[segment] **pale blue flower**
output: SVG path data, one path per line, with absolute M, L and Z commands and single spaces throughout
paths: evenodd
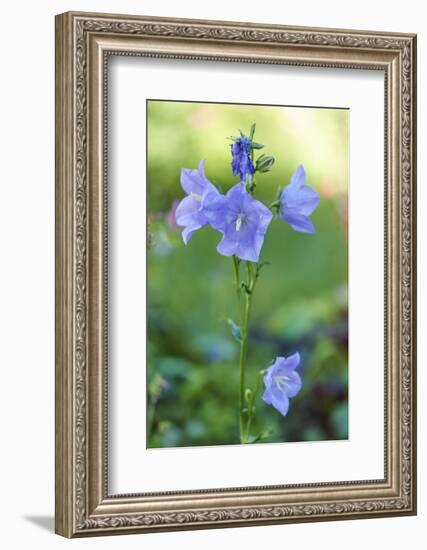
M 272 213 L 265 205 L 251 196 L 247 191 L 244 183 L 240 182 L 230 189 L 225 196 L 220 195 L 206 205 L 205 213 L 211 226 L 223 234 L 223 238 L 217 247 L 217 251 L 224 256 L 236 255 L 239 259 L 258 262 L 266 231 L 272 218 Z
M 316 191 L 304 184 L 306 177 L 305 169 L 301 164 L 296 170 L 292 176 L 289 184 L 282 192 L 280 198 L 280 208 L 279 213 L 283 220 L 290 224 L 295 231 L 314 234 L 315 230 L 313 224 L 309 217 L 319 204 L 320 198 Z
M 262 398 L 264 402 L 275 407 L 284 417 L 287 413 L 289 408 L 289 398 L 297 395 L 301 388 L 302 384 L 301 379 L 296 369 L 300 362 L 300 356 L 298 352 L 293 355 L 288 357 L 277 357 L 273 365 L 266 370 L 264 377 L 265 390 Z
M 194 232 L 209 223 L 204 213 L 205 205 L 218 196 L 219 193 L 215 186 L 207 179 L 204 173 L 204 160 L 200 160 L 198 170 L 194 170 L 186 168 L 181 169 L 181 185 L 187 195 L 178 205 L 175 212 L 175 218 L 177 225 L 184 227 L 182 235 L 185 244 L 187 244 Z

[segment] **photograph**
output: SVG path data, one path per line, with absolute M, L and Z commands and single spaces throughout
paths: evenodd
M 229 4 L 227 22 L 218 9 L 213 19 L 165 10 L 161 15 L 66 11 L 55 19 L 55 533 L 70 538 L 260 526 L 287 524 L 295 536 L 290 542 L 300 544 L 298 526 L 343 520 L 414 516 L 417 512 L 417 238 L 416 193 L 417 39 L 415 19 L 398 17 L 384 22 L 383 7 L 376 30 L 357 30 L 353 11 L 340 22 L 322 7 L 312 21 L 293 21 L 267 14 L 264 21 Z
M 312 106 L 260 105 L 147 99 L 147 442 L 147 448 L 155 448 L 345 440 L 349 438 L 348 313 L 348 208 L 349 186 L 349 108 Z

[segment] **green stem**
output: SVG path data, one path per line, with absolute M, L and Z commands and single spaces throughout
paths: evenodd
M 241 303 L 240 305 L 241 294 L 240 275 L 239 262 L 238 258 L 234 255 L 232 256 L 234 269 L 235 285 L 237 297 L 239 309 L 239 320 L 241 317 Z
M 264 370 L 260 370 L 258 374 L 256 380 L 255 387 L 251 397 L 250 402 L 248 405 L 248 418 L 246 435 L 246 439 L 248 442 L 250 435 L 252 421 L 254 414 L 254 405 L 259 391 L 260 385 L 261 380 L 264 374 Z
M 240 406 L 241 410 L 240 435 L 241 443 L 247 442 L 244 434 L 245 412 L 244 414 L 245 404 L 245 380 L 246 362 L 248 342 L 248 328 L 250 315 L 251 301 L 250 294 L 246 294 L 246 300 L 244 318 L 244 323 L 242 328 L 241 337 L 240 360 Z
M 240 387 L 239 391 L 240 397 L 239 415 L 240 423 L 240 441 L 243 442 L 244 424 L 245 419 L 244 414 L 244 398 L 245 372 L 245 362 L 243 358 L 242 351 L 243 344 L 242 343 L 243 338 L 242 333 L 243 314 L 242 310 L 241 297 L 240 270 L 240 260 L 234 255 L 232 255 L 233 260 L 235 283 L 236 293 L 237 297 L 238 311 L 239 325 L 241 328 L 240 353 L 239 367 L 240 371 Z
M 248 261 L 247 263 L 248 280 L 245 289 L 245 305 L 241 327 L 240 356 L 239 365 L 240 363 L 240 443 L 247 443 L 247 428 L 245 431 L 245 384 L 246 364 L 248 343 L 249 327 L 253 291 L 256 278 L 252 273 L 252 263 Z

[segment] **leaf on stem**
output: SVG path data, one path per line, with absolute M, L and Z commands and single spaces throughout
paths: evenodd
M 248 285 L 244 282 L 243 283 L 242 281 L 241 286 L 245 291 L 248 294 L 252 294 L 252 291 Z
M 249 139 L 252 141 L 255 131 L 256 127 L 256 123 L 253 123 L 250 128 Z
M 229 324 L 231 328 L 231 332 L 234 338 L 239 342 L 241 342 L 241 331 L 240 326 L 235 323 L 230 317 L 228 320 L 227 318 L 227 323 Z
M 245 392 L 245 400 L 251 408 L 252 400 L 252 392 L 248 387 Z
M 273 428 L 269 427 L 267 428 L 254 437 L 248 439 L 249 444 L 250 443 L 254 443 L 261 440 L 265 439 L 271 436 L 273 432 Z
M 264 267 L 271 264 L 272 263 L 268 261 L 264 261 L 258 264 L 257 263 L 257 268 L 256 277 L 258 278 L 261 271 Z

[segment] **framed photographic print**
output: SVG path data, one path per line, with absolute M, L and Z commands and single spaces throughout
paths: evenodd
M 56 19 L 56 532 L 67 537 L 416 514 L 416 310 L 416 189 L 416 36 L 410 34 L 321 29 L 69 12 Z

